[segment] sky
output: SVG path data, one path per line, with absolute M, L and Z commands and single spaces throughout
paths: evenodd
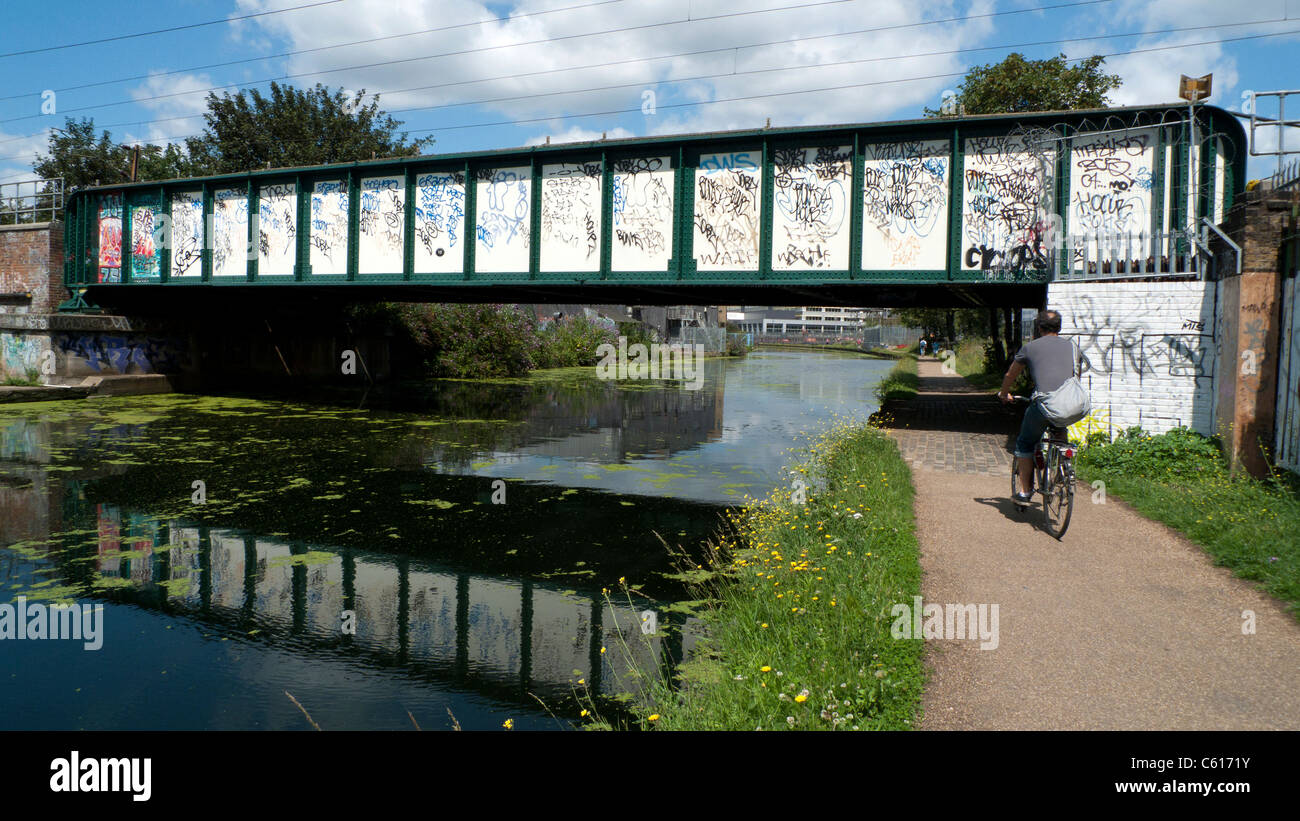
M 1245 92 L 1300 89 L 1300 0 L 961 0 L 531 0 L 487 3 L 470 0 L 137 0 L 129 4 L 0 1 L 0 184 L 33 178 L 32 161 L 48 147 L 49 129 L 86 116 L 120 143 L 177 141 L 202 132 L 206 94 L 269 87 L 270 80 L 378 93 L 381 105 L 414 137 L 435 137 L 430 153 L 506 148 L 532 144 L 764 127 L 872 122 L 922 117 L 974 66 L 995 63 L 1017 50 L 1028 58 L 1107 56 L 1104 67 L 1124 80 L 1110 100 L 1119 106 L 1178 102 L 1178 76 L 1213 74 L 1212 104 L 1240 112 Z M 1275 157 L 1250 159 L 1249 178 L 1272 173 Z M 1277 128 L 1260 131 L 1260 149 L 1277 145 Z M 1258 114 L 1276 115 L 1276 100 L 1259 98 Z M 1300 150 L 1300 129 L 1291 129 L 1290 146 Z M 1291 98 L 1294 119 L 1300 119 L 1299 93 Z

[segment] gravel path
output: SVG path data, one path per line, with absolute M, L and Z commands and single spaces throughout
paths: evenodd
M 980 640 L 928 640 L 926 657 L 933 673 L 924 698 L 924 729 L 1300 729 L 1300 626 L 1274 599 L 1214 564 L 1203 550 L 1165 526 L 1146 519 L 1113 497 L 1095 505 L 1091 486 L 1079 485 L 1071 525 L 1060 543 L 1041 528 L 1041 508 L 1019 514 L 1009 500 L 1009 462 L 991 466 L 986 450 L 996 446 L 1005 453 L 1019 415 L 997 417 L 987 395 L 968 389 L 958 377 L 944 377 L 937 361 L 921 360 L 921 408 L 945 404 L 952 423 L 946 431 L 940 418 L 896 413 L 899 443 L 910 441 L 925 603 L 998 605 L 998 647 L 981 651 Z M 977 458 L 924 459 L 916 453 L 952 453 L 954 440 Z M 1255 613 L 1255 635 L 1243 635 L 1243 610 Z

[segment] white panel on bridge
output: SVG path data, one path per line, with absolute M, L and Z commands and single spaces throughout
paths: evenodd
M 255 545 L 258 569 L 255 592 L 254 612 L 261 616 L 287 621 L 292 620 L 293 612 L 292 549 L 291 545 L 258 539 Z
M 200 261 L 203 247 L 203 204 L 202 191 L 174 193 L 171 197 L 171 234 L 170 238 L 171 258 L 170 277 L 200 276 L 202 270 Z
M 577 271 L 595 272 L 600 270 L 601 254 L 601 163 L 561 163 L 543 165 L 542 173 L 540 269 L 549 272 Z
M 1132 260 L 1158 255 L 1150 240 L 1154 227 L 1152 219 L 1156 129 L 1111 134 L 1081 135 L 1073 139 L 1070 160 L 1069 232 L 1077 245 L 1099 246 L 1101 259 Z M 1075 263 L 1083 263 L 1082 250 L 1075 252 Z
M 248 202 L 246 192 L 242 187 L 214 190 L 212 277 L 247 277 L 248 243 Z
M 612 207 L 614 233 L 611 256 L 611 271 L 666 271 L 673 253 L 673 219 L 675 175 L 669 156 L 621 159 L 613 162 Z
M 404 269 L 405 192 L 405 177 L 401 175 L 362 177 L 360 181 L 358 264 L 358 274 L 402 274 Z
M 413 659 L 436 663 L 451 663 L 455 661 L 457 642 L 456 630 L 457 618 L 457 577 L 453 575 L 412 570 L 408 576 L 409 593 L 408 622 L 410 654 Z
M 505 272 L 527 272 L 529 268 L 530 232 L 531 170 L 525 167 L 479 170 L 476 182 L 476 227 L 475 270 L 482 273 Z
M 848 269 L 850 231 L 849 196 L 852 180 L 852 145 L 782 150 L 775 151 L 773 202 L 774 212 L 772 264 L 773 270 Z
M 951 166 L 950 158 L 951 146 L 948 140 L 879 143 L 864 146 L 863 230 L 862 266 L 864 270 L 941 270 L 947 267 L 948 210 Z
M 757 270 L 759 263 L 759 235 L 761 211 L 760 170 L 761 153 L 757 151 L 746 152 L 701 154 L 695 180 L 694 223 L 694 253 L 698 270 Z
M 357 639 L 366 643 L 373 648 L 396 652 L 400 649 L 398 639 L 399 573 L 393 564 L 372 561 L 356 560 L 355 565 L 356 617 Z
M 472 576 L 468 585 L 468 631 L 466 645 L 470 666 L 480 670 L 494 670 L 507 679 L 517 677 L 522 665 L 522 591 L 518 584 Z
M 235 609 L 244 603 L 244 589 L 246 569 L 246 558 L 245 541 L 243 537 L 232 532 L 213 530 L 209 532 L 210 552 L 211 602 L 214 607 Z
M 310 199 L 310 262 L 313 275 L 347 274 L 348 262 L 348 221 L 349 197 L 346 179 L 316 181 Z
M 201 562 L 200 533 L 198 528 L 182 526 L 174 522 L 169 522 L 169 541 L 170 549 L 168 553 L 169 575 L 165 592 L 169 599 L 197 605 L 201 600 Z
M 296 215 L 297 209 L 295 183 L 262 185 L 259 190 L 258 235 L 258 275 L 292 275 L 295 262 Z
M 435 172 L 416 175 L 414 237 L 414 272 L 418 274 L 429 273 L 462 273 L 464 261 L 465 211 L 466 190 L 464 174 Z
M 963 270 L 985 270 L 987 279 L 1009 278 L 1010 272 L 1045 266 L 1047 249 L 1045 239 L 1049 204 L 1043 200 L 1051 188 L 1055 150 L 1045 149 L 1040 157 L 1027 149 L 1023 137 L 999 135 L 965 139 L 961 261 Z
M 343 556 L 333 553 L 324 562 L 310 561 L 305 564 L 306 584 L 305 616 L 307 624 L 313 629 L 328 634 L 331 638 L 340 635 L 342 623 L 341 617 L 343 610 Z

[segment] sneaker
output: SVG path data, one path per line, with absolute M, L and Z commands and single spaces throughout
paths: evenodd
M 1032 500 L 1032 493 L 1016 492 L 1013 496 L 1014 501 L 1019 504 L 1029 504 Z

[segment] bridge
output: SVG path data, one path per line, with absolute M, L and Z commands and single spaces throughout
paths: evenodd
M 1192 276 L 1202 279 L 1209 255 L 1196 237 L 1204 221 L 1216 223 L 1243 191 L 1247 145 L 1241 124 L 1221 108 L 1170 106 L 960 117 L 812 128 L 788 128 L 538 146 L 523 149 L 382 160 L 94 188 L 74 192 L 66 205 L 64 283 L 92 303 L 126 311 L 263 304 L 325 296 L 341 300 L 900 305 L 1041 305 L 1049 282 L 1104 277 Z

